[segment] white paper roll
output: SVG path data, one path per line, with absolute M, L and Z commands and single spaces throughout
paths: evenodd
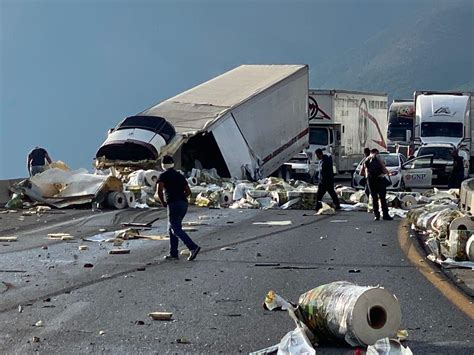
M 471 217 L 465 216 L 463 217 L 459 217 L 453 220 L 450 225 L 449 229 L 452 230 L 474 230 L 474 217 Z
M 466 254 L 469 261 L 473 261 L 474 263 L 474 236 L 471 236 L 467 242 L 466 247 Z
M 192 186 L 196 186 L 198 183 L 198 181 L 196 177 L 191 177 L 187 179 L 189 185 Z
M 118 209 L 123 209 L 127 207 L 127 202 L 125 194 L 122 192 L 112 192 L 108 194 L 107 199 L 109 206 Z
M 133 208 L 136 202 L 135 194 L 133 192 L 129 191 L 124 191 L 124 193 L 127 203 L 128 206 Z
M 407 210 L 411 209 L 413 205 L 416 205 L 416 201 L 417 202 L 415 197 L 410 195 L 406 195 L 402 197 L 401 196 L 400 202 L 401 200 L 401 208 Z
M 147 170 L 144 176 L 146 184 L 154 188 L 156 187 L 157 181 L 160 174 L 161 173 L 155 170 Z
M 220 196 L 220 204 L 225 206 L 226 205 L 230 205 L 233 201 L 233 197 L 232 193 L 227 191 L 223 191 Z

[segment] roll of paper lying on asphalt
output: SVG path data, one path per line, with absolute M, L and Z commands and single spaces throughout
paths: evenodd
M 191 177 L 187 179 L 189 185 L 192 186 L 196 186 L 198 183 L 198 181 L 196 177 Z
M 135 194 L 133 192 L 129 191 L 124 191 L 125 199 L 126 197 L 127 205 L 130 207 L 134 207 L 134 206 L 136 202 Z
M 400 202 L 401 200 L 401 208 L 407 210 L 412 208 L 412 206 L 416 204 L 416 199 L 414 196 L 408 195 L 404 195 L 406 196 L 401 197 Z
M 232 203 L 233 201 L 233 195 L 232 193 L 227 191 L 223 191 L 220 196 L 220 204 L 223 205 L 228 205 Z
M 386 337 L 395 338 L 401 322 L 401 310 L 397 299 L 388 291 L 379 287 L 361 287 L 345 281 L 340 281 L 320 286 L 300 296 L 299 303 L 300 312 L 304 312 L 304 321 L 308 327 L 320 341 L 326 341 L 335 340 L 344 341 L 353 346 L 365 346 L 373 344 L 378 340 Z
M 127 207 L 127 202 L 125 194 L 122 192 L 112 192 L 108 194 L 107 199 L 108 205 L 117 209 L 122 209 Z
M 155 170 L 147 170 L 144 176 L 146 184 L 154 188 L 156 187 L 157 181 L 160 174 L 161 173 Z
M 466 251 L 467 259 L 470 261 L 474 261 L 474 236 L 471 236 L 467 242 L 466 245 Z
M 465 216 L 463 217 L 459 217 L 453 220 L 450 225 L 449 229 L 452 230 L 474 230 L 474 217 L 471 217 Z

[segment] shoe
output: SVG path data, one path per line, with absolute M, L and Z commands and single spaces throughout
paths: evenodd
M 342 209 L 340 205 L 337 206 L 336 205 L 334 209 L 337 211 L 337 210 L 341 210 Z
M 380 216 L 375 216 L 374 219 L 374 221 L 379 221 L 380 220 Z
M 175 255 L 167 254 L 169 255 L 165 255 L 164 258 L 166 260 L 179 260 L 179 257 L 177 256 L 173 256 Z
M 190 256 L 186 259 L 189 261 L 190 261 L 194 260 L 201 249 L 198 245 L 198 247 L 196 249 L 192 250 Z
M 385 220 L 389 221 L 393 220 L 393 217 L 392 217 L 388 215 L 389 216 L 383 216 L 383 220 Z

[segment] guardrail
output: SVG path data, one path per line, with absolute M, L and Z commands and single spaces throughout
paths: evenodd
M 472 215 L 474 211 L 474 178 L 470 178 L 463 181 L 461 185 L 460 192 L 460 209 L 463 211 L 468 213 Z
M 5 204 L 10 200 L 12 193 L 8 188 L 12 186 L 20 181 L 24 180 L 24 178 L 17 178 L 19 179 L 14 179 L 0 180 L 0 206 L 4 205 Z

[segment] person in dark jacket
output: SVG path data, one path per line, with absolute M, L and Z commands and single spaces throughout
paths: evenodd
M 340 210 L 340 202 L 336 193 L 334 189 L 334 180 L 333 165 L 332 158 L 329 156 L 324 154 L 321 149 L 317 149 L 315 153 L 320 162 L 319 182 L 318 186 L 317 195 L 316 210 L 318 210 L 322 207 L 321 202 L 326 192 L 330 195 L 333 201 L 336 210 Z
M 27 167 L 30 177 L 40 173 L 44 172 L 46 168 L 46 161 L 51 165 L 52 161 L 47 151 L 43 148 L 37 146 L 30 151 L 27 157 Z
M 370 192 L 368 183 L 367 178 L 367 174 L 365 174 L 363 180 L 365 181 L 364 186 L 364 190 L 367 197 L 368 199 L 370 196 Z M 362 162 L 362 168 L 364 165 L 365 161 L 369 156 L 371 152 L 369 148 L 365 147 L 367 148 L 364 148 L 364 158 Z M 363 171 L 361 168 L 360 174 L 362 175 L 362 171 Z
M 448 188 L 460 188 L 462 182 L 464 178 L 464 168 L 463 157 L 459 156 L 458 150 L 456 149 L 452 151 L 453 161 L 453 169 L 450 175 L 448 182 Z
M 157 188 L 154 199 L 159 200 L 163 207 L 167 207 L 168 217 L 168 229 L 170 240 L 170 253 L 164 257 L 167 260 L 179 260 L 178 251 L 179 238 L 183 242 L 190 251 L 190 255 L 188 261 L 194 260 L 201 249 L 198 245 L 194 243 L 187 233 L 182 228 L 182 221 L 187 212 L 188 204 L 187 198 L 191 193 L 189 186 L 183 175 L 174 169 L 174 161 L 172 157 L 167 155 L 162 158 L 162 167 L 164 171 L 159 176 L 157 183 Z
M 365 159 L 362 171 L 367 177 L 367 181 L 369 188 L 370 194 L 373 200 L 374 220 L 380 220 L 379 199 L 383 215 L 383 220 L 393 220 L 388 211 L 388 206 L 386 200 L 386 193 L 385 176 L 389 173 L 382 158 L 380 157 L 378 149 L 371 149 L 371 154 Z

